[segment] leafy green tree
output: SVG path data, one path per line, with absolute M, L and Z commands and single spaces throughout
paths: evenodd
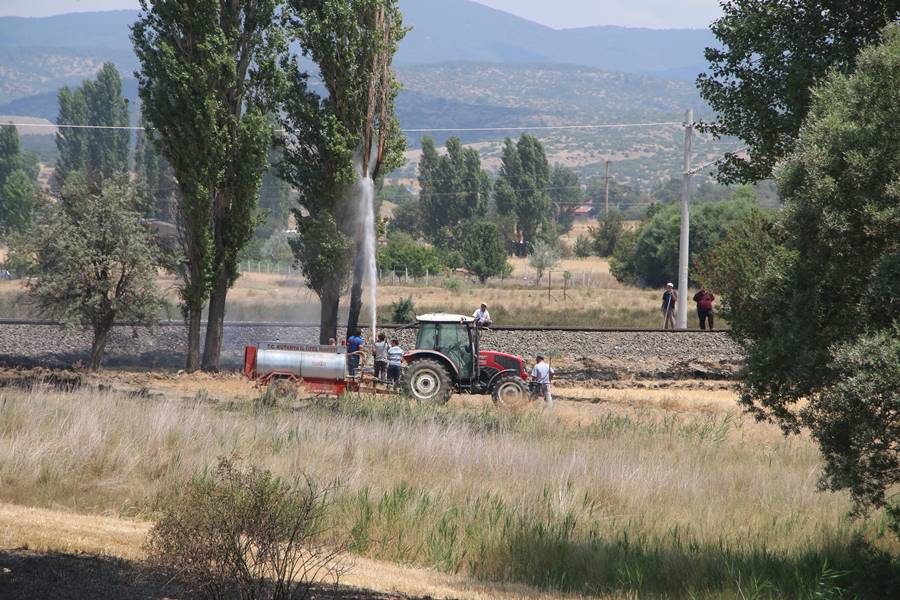
M 433 248 L 417 242 L 411 237 L 404 233 L 395 233 L 390 235 L 387 243 L 378 250 L 378 269 L 385 271 L 392 271 L 400 273 L 408 273 L 415 277 L 422 277 L 429 273 L 433 275 L 441 272 L 443 268 L 440 253 Z
M 730 279 L 752 290 L 752 294 L 729 287 L 729 280 L 723 278 L 721 293 L 733 305 L 732 332 L 747 352 L 740 400 L 756 416 L 777 421 L 787 433 L 807 428 L 820 445 L 825 461 L 822 485 L 832 490 L 848 489 L 859 508 L 886 503 L 886 491 L 900 481 L 900 449 L 895 442 L 900 422 L 897 381 L 900 260 L 900 154 L 884 150 L 900 147 L 897 109 L 900 104 L 900 26 L 892 25 L 883 31 L 883 43 L 861 51 L 853 75 L 834 72 L 814 91 L 812 105 L 793 154 L 789 157 L 778 181 L 786 209 L 774 235 L 779 244 L 770 252 L 753 256 L 735 267 L 740 273 Z
M 127 179 L 121 177 L 104 181 L 100 191 L 95 191 L 82 174 L 75 173 L 64 183 L 59 201 L 48 205 L 38 224 L 15 252 L 34 262 L 36 274 L 26 282 L 30 296 L 42 312 L 59 319 L 69 326 L 89 328 L 93 334 L 89 365 L 94 370 L 99 369 L 114 320 L 119 319 L 138 322 L 150 326 L 158 317 L 162 302 L 155 286 L 158 252 L 152 232 L 140 224 L 139 201 Z
M 611 272 L 619 281 L 654 287 L 659 287 L 672 280 L 677 272 L 680 232 L 680 206 L 674 205 L 659 206 L 649 213 L 636 232 L 632 246 L 631 239 L 621 253 L 617 247 L 611 262 Z M 756 205 L 749 201 L 699 203 L 691 209 L 690 258 L 692 263 L 703 257 L 722 239 L 731 225 L 743 221 Z M 696 276 L 692 271 L 692 283 Z M 622 244 L 622 238 L 617 244 Z
M 199 366 L 200 313 L 209 298 L 209 313 L 202 368 L 217 371 L 220 357 L 227 292 L 237 279 L 240 253 L 252 238 L 256 222 L 260 181 L 267 167 L 267 153 L 273 138 L 273 128 L 266 116 L 275 108 L 280 78 L 276 60 L 287 48 L 277 17 L 278 0 L 245 0 L 227 3 L 216 0 L 176 0 L 164 2 L 141 0 L 141 13 L 131 32 L 140 67 L 139 89 L 144 117 L 149 125 L 148 135 L 171 167 L 179 184 L 177 220 L 184 251 L 181 296 L 188 327 L 187 369 L 194 370 Z
M 139 131 L 137 137 L 135 152 L 135 168 L 140 192 L 144 199 L 144 214 L 150 218 L 157 219 L 172 223 L 176 221 L 176 196 L 178 185 L 171 167 L 156 147 L 150 137 Z M 142 116 L 141 124 L 147 126 L 146 122 Z
M 831 69 L 847 74 L 855 68 L 859 51 L 865 46 L 878 40 L 881 28 L 900 17 L 900 4 L 895 0 L 862 0 L 851 2 L 843 0 L 729 0 L 722 3 L 723 15 L 710 27 L 719 42 L 718 47 L 706 49 L 705 56 L 710 65 L 708 74 L 700 74 L 698 84 L 701 95 L 720 116 L 716 122 L 707 124 L 701 128 L 718 136 L 738 136 L 748 147 L 749 161 L 732 152 L 720 166 L 719 179 L 725 182 L 751 182 L 770 178 L 774 168 L 793 148 L 799 131 L 813 99 L 811 90 Z
M 57 184 L 63 183 L 71 172 L 84 171 L 90 184 L 98 190 L 103 180 L 129 171 L 130 130 L 126 129 L 69 129 L 60 129 L 56 136 L 56 143 L 59 153 L 55 174 Z M 122 84 L 119 72 L 112 63 L 105 63 L 98 72 L 95 80 L 87 80 L 80 86 L 73 89 L 64 86 L 58 93 L 59 107 L 57 124 L 66 125 L 116 127 L 126 128 L 130 125 L 128 104 L 122 93 Z
M 11 125 L 0 125 L 0 234 L 7 235 L 24 234 L 30 226 L 39 191 L 35 183 L 38 171 L 32 157 L 21 151 L 17 129 Z
M 603 257 L 609 257 L 613 255 L 620 240 L 624 232 L 624 219 L 622 214 L 616 210 L 611 210 L 609 214 L 601 215 L 597 227 L 590 229 L 594 254 Z
M 422 141 L 423 157 L 419 166 L 421 226 L 424 234 L 429 241 L 445 248 L 458 248 L 463 232 L 462 227 L 471 220 L 486 215 L 491 189 L 490 177 L 481 167 L 480 155 L 475 149 L 463 147 L 458 137 L 451 137 L 446 141 L 447 155 L 439 156 L 431 137 L 424 137 Z
M 285 167 L 282 174 L 299 192 L 300 209 L 294 211 L 301 239 L 306 232 L 309 237 L 295 246 L 297 260 L 306 273 L 315 271 L 314 279 L 321 287 L 313 287 L 322 302 L 320 335 L 323 340 L 336 336 L 340 294 L 348 275 L 352 275 L 348 329 L 356 329 L 362 304 L 362 290 L 366 261 L 364 241 L 365 208 L 359 204 L 359 195 L 349 193 L 354 184 L 367 178 L 377 180 L 381 174 L 402 165 L 405 144 L 394 109 L 394 101 L 399 88 L 391 66 L 399 42 L 406 33 L 397 0 L 288 0 L 288 31 L 306 56 L 316 64 L 328 95 L 324 98 L 309 90 L 305 73 L 296 59 L 287 59 L 282 63 L 290 82 L 283 108 Z M 330 274 L 317 270 L 327 265 L 319 261 L 313 243 L 320 240 L 336 226 L 340 240 L 331 240 L 320 250 L 337 252 L 330 256 Z
M 729 321 L 752 310 L 754 297 L 757 291 L 755 281 L 761 274 L 768 258 L 778 252 L 780 245 L 773 213 L 754 208 L 745 218 L 727 226 L 724 238 L 698 261 L 697 278 L 703 287 L 718 294 L 717 312 Z
M 548 192 L 557 220 L 557 235 L 569 232 L 573 228 L 575 211 L 583 202 L 585 198 L 584 191 L 580 184 L 578 174 L 573 170 L 564 166 L 556 165 L 551 168 Z
M 388 225 L 388 232 L 403 232 L 415 237 L 420 235 L 422 229 L 421 224 L 422 220 L 421 209 L 421 204 L 417 199 L 410 197 L 411 198 L 401 200 L 396 206 L 394 210 L 393 215 Z
M 507 274 L 512 271 L 508 261 L 504 239 L 496 225 L 490 222 L 482 221 L 476 221 L 471 223 L 466 227 L 462 242 L 461 253 L 465 269 L 477 277 L 483 285 L 488 278 Z
M 10 174 L 0 188 L 0 233 L 6 235 L 25 234 L 31 226 L 33 214 L 37 203 L 37 196 L 38 192 L 33 182 L 23 170 L 17 169 Z
M 550 178 L 550 169 L 543 146 L 538 139 L 524 133 L 517 142 L 507 139 L 504 144 L 500 174 L 495 186 L 495 197 L 498 214 L 515 216 L 517 231 L 523 234 L 526 242 L 535 242 L 540 234 L 553 238 L 556 231 L 550 232 L 551 202 L 548 190 Z
M 536 272 L 536 285 L 538 285 L 542 279 L 545 272 L 554 268 L 561 258 L 561 253 L 558 247 L 550 243 L 543 240 L 538 240 L 534 245 L 532 253 L 529 258 L 529 263 Z

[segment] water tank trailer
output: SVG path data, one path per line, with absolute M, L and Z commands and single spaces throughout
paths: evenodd
M 346 373 L 347 365 L 346 348 L 338 346 L 329 346 L 279 342 L 266 342 L 245 347 L 243 373 L 263 386 L 276 379 L 283 379 L 302 384 L 309 392 L 342 395 L 352 382 L 348 381 Z

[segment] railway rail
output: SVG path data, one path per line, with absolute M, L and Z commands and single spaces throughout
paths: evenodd
M 499 325 L 488 328 L 492 331 L 511 332 L 567 332 L 590 333 L 655 333 L 678 334 L 718 334 L 727 333 L 728 329 L 708 330 L 687 329 L 683 330 L 673 330 L 645 328 L 599 327 L 565 326 L 510 326 Z M 299 329 L 310 330 L 319 328 L 319 323 L 275 322 L 258 322 L 226 321 L 224 325 L 228 328 L 251 329 Z M 61 322 L 52 320 L 28 319 L 8 319 L 0 318 L 0 326 L 27 326 L 60 327 L 64 326 Z M 416 327 L 416 324 L 379 324 L 377 328 L 387 330 L 402 330 Z M 174 320 L 161 320 L 155 324 L 160 327 L 183 327 L 185 322 Z M 144 327 L 141 323 L 123 321 L 114 323 L 114 327 Z M 208 324 L 204 320 L 200 327 L 204 327 Z

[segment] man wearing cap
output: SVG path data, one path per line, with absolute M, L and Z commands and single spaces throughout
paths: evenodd
M 664 328 L 674 330 L 675 328 L 675 313 L 677 302 L 677 292 L 675 291 L 673 283 L 668 283 L 662 299 L 662 306 L 661 308 L 665 318 Z
M 544 359 L 543 355 L 536 355 L 536 363 L 531 372 L 532 381 L 540 386 L 540 392 L 547 408 L 552 407 L 553 401 L 551 391 L 551 380 L 554 372 L 552 368 Z
M 473 315 L 475 322 L 476 326 L 481 327 L 489 327 L 492 323 L 491 317 L 486 303 L 482 303 L 479 309 L 475 311 Z

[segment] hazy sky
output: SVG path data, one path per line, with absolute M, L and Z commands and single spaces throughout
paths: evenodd
M 718 0 L 478 0 L 480 3 L 521 16 L 554 27 L 573 27 L 595 25 L 619 25 L 637 27 L 666 28 L 679 27 L 706 27 L 719 13 Z M 125 9 L 135 9 L 138 5 L 137 0 L 0 0 L 0 16 L 43 16 L 78 11 Z M 439 2 L 443 0 L 418 0 L 422 1 Z

